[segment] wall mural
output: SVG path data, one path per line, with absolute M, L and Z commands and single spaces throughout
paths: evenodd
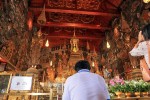
M 27 26 L 27 20 L 26 20 L 28 5 L 27 0 L 20 1 L 18 0 L 10 0 L 12 1 L 4 0 L 6 1 L 2 1 L 2 6 L 0 10 L 0 30 L 1 28 L 0 35 L 0 49 L 3 54 L 2 55 L 14 65 L 19 68 L 21 69 L 24 67 L 28 66 L 29 56 L 30 46 L 32 34 L 28 31 Z

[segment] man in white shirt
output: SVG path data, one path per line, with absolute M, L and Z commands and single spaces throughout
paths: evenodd
M 63 95 L 62 100 L 110 100 L 109 91 L 108 93 L 107 87 L 105 81 L 102 77 L 97 74 L 91 73 L 90 70 L 91 68 L 89 62 L 84 60 L 82 60 L 78 62 L 75 65 L 75 70 L 77 73 L 73 75 L 68 78 L 67 79 L 64 86 L 64 91 Z

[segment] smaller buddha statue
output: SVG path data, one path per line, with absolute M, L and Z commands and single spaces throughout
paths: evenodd
M 54 82 L 55 78 L 55 73 L 56 75 L 55 70 L 55 69 L 51 67 L 48 67 L 47 69 L 48 79 L 52 82 Z

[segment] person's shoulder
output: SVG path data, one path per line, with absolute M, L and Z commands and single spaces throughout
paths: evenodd
M 145 48 L 147 44 L 147 41 L 143 41 L 139 43 L 139 47 Z
M 73 74 L 72 76 L 70 76 L 66 79 L 69 80 L 73 78 Z
M 147 41 L 143 41 L 138 44 L 140 45 L 146 45 L 147 43 Z
M 103 79 L 103 77 L 95 73 L 90 73 L 97 77 Z
M 97 79 L 102 82 L 105 83 L 105 79 L 101 76 L 97 74 L 96 75 Z
M 77 74 L 78 73 L 74 74 L 68 77 L 66 81 L 69 81 L 75 78 Z

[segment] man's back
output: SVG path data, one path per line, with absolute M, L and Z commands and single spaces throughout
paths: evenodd
M 63 100 L 105 100 L 109 99 L 109 95 L 107 90 L 105 82 L 103 78 L 96 74 L 88 72 L 79 72 L 75 74 L 67 79 L 65 86 L 65 89 L 68 91 L 66 92 L 66 90 L 65 91 L 63 91 L 67 93 L 65 93 L 63 95 Z

